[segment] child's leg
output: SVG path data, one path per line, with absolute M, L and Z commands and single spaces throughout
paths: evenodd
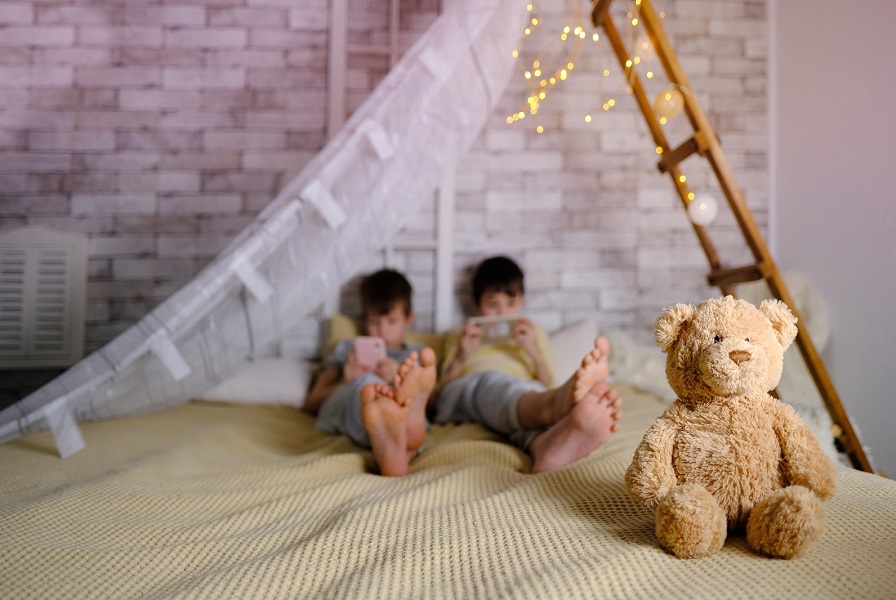
M 520 397 L 517 409 L 520 427 L 524 429 L 534 429 L 547 427 L 556 423 L 570 412 L 574 405 L 586 396 L 596 384 L 605 384 L 609 376 L 609 364 L 608 360 L 609 344 L 607 339 L 602 336 L 595 340 L 593 348 L 583 359 L 579 368 L 568 380 L 558 387 L 540 392 L 529 392 Z
M 618 419 L 622 416 L 619 407 L 620 401 L 615 390 L 605 388 L 603 384 L 597 384 L 580 401 L 573 405 L 569 413 L 535 438 L 529 448 L 533 460 L 532 473 L 549 471 L 563 466 L 586 456 L 605 443 L 618 428 Z
M 436 383 L 436 360 L 434 351 L 427 347 L 420 350 L 419 363 L 415 360 L 407 360 L 402 363 L 392 383 L 394 388 L 397 401 L 401 404 L 409 406 L 406 425 L 407 433 L 407 450 L 416 451 L 424 444 L 427 429 L 426 412 L 426 407 Z
M 421 353 L 419 364 L 416 352 L 412 352 L 402 364 L 393 381 L 393 387 L 379 383 L 365 385 L 361 391 L 362 420 L 370 440 L 370 446 L 382 474 L 386 476 L 400 476 L 407 473 L 410 459 L 424 441 L 426 431 L 425 410 L 426 402 L 434 387 L 436 378 L 435 355 L 431 349 L 425 348 Z
M 437 409 L 434 421 L 441 424 L 452 423 L 477 423 L 499 433 L 510 435 L 521 429 L 518 419 L 518 404 L 521 397 L 530 393 L 542 392 L 545 388 L 539 381 L 532 379 L 522 379 L 496 370 L 486 370 L 472 373 L 451 381 L 440 390 L 437 400 Z
M 319 408 L 316 418 L 315 423 L 318 428 L 332 434 L 343 434 L 350 438 L 354 443 L 366 448 L 370 448 L 370 440 L 361 418 L 362 414 L 361 391 L 365 385 L 373 383 L 386 383 L 380 377 L 372 373 L 366 373 L 351 381 L 345 382 L 339 386 L 324 401 Z
M 605 387 L 609 373 L 608 356 L 609 346 L 605 337 L 596 339 L 594 347 L 583 359 L 580 367 L 572 377 L 559 387 L 541 392 L 530 392 L 521 397 L 518 406 L 518 412 L 521 425 L 525 428 L 549 427 L 532 440 L 529 450 L 533 457 L 533 473 L 551 470 L 583 457 L 607 441 L 612 433 L 618 429 L 618 419 L 622 416 L 619 407 L 620 401 L 615 391 Z

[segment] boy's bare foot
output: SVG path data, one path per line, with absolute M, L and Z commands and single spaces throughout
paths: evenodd
M 607 381 L 609 374 L 609 342 L 606 337 L 600 336 L 595 340 L 593 349 L 583 358 L 581 365 L 572 378 L 572 401 L 576 403 L 583 399 L 592 389 L 596 384 Z
M 518 407 L 518 415 L 520 424 L 525 430 L 551 426 L 569 414 L 575 405 L 586 397 L 596 386 L 605 384 L 609 376 L 609 343 L 606 337 L 601 336 L 594 340 L 594 345 L 590 352 L 583 357 L 580 366 L 572 376 L 560 386 L 546 391 L 528 393 L 521 397 Z
M 622 413 L 619 409 L 620 401 L 615 390 L 607 389 L 603 381 L 595 385 L 577 402 L 573 404 L 569 413 L 534 439 L 530 447 L 530 452 L 533 458 L 532 473 L 551 471 L 584 457 L 606 442 L 618 428 L 618 421 Z
M 368 434 L 375 461 L 379 467 L 383 476 L 401 476 L 408 473 L 409 461 L 406 426 L 408 407 L 399 404 L 391 387 L 383 383 L 371 383 L 363 386 L 361 391 L 362 411 L 362 421 Z
M 417 352 L 412 352 L 400 366 L 396 375 L 393 380 L 396 401 L 401 405 L 407 408 L 406 418 L 407 450 L 415 451 L 420 448 L 425 440 L 426 432 L 426 406 L 436 382 L 436 358 L 433 350 L 427 347 L 421 350 L 418 363 Z

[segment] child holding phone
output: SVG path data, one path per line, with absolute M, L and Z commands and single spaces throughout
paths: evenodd
M 549 340 L 545 331 L 523 315 L 524 297 L 524 274 L 511 258 L 497 256 L 481 261 L 473 275 L 473 304 L 478 316 L 450 335 L 445 344 L 448 352 L 442 364 L 442 385 L 435 399 L 435 423 L 475 422 L 505 435 L 520 448 L 529 452 L 533 458 L 532 473 L 555 469 L 585 456 L 605 442 L 617 428 L 621 413 L 616 392 L 607 387 L 609 345 L 605 337 L 596 338 L 593 349 L 584 356 L 580 368 L 563 384 L 554 388 Z M 495 323 L 506 324 L 510 336 L 488 335 L 490 328 L 501 334 Z
M 362 278 L 360 290 L 364 329 L 368 335 L 340 342 L 325 359 L 303 406 L 304 410 L 316 415 L 316 426 L 327 432 L 346 435 L 356 443 L 373 451 L 374 459 L 383 475 L 392 476 L 405 475 L 408 471 L 410 461 L 423 445 L 428 425 L 425 414 L 427 401 L 435 385 L 436 377 L 435 355 L 432 349 L 405 342 L 405 333 L 413 321 L 411 285 L 401 273 L 391 269 L 382 269 Z

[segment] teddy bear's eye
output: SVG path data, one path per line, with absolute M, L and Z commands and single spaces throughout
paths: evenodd
M 715 335 L 714 338 L 714 343 L 719 343 L 723 340 L 722 336 L 718 335 Z
M 748 343 L 750 342 L 750 338 L 748 337 L 744 339 L 746 340 L 745 341 Z

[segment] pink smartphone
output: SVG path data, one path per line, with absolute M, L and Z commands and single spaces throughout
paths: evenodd
M 385 341 L 381 337 L 371 336 L 357 336 L 354 341 L 354 346 L 355 358 L 362 367 L 366 369 L 372 369 L 387 357 Z

